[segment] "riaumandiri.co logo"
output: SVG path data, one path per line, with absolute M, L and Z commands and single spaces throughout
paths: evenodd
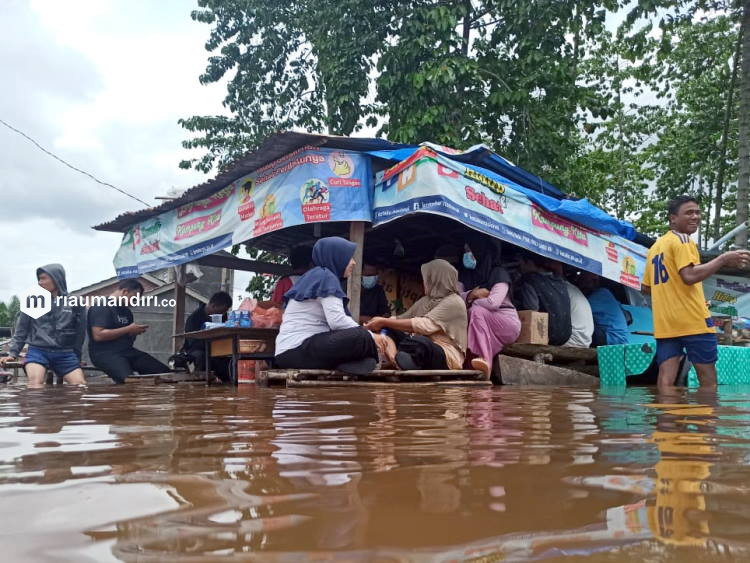
M 20 306 L 20 310 L 31 318 L 36 319 L 51 311 L 53 296 L 49 291 L 38 285 L 34 285 L 25 289 L 19 296 Z
M 33 319 L 39 318 L 52 310 L 53 303 L 58 306 L 69 307 L 113 306 L 122 307 L 176 307 L 176 299 L 160 298 L 156 295 L 109 296 L 97 295 L 91 296 L 69 295 L 54 297 L 49 291 L 38 285 L 29 287 L 19 294 L 20 310 Z

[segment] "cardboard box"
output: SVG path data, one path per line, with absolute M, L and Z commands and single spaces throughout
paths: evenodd
M 524 344 L 548 344 L 548 313 L 526 310 L 517 312 L 521 321 L 521 329 L 519 337 L 516 342 Z
M 212 341 L 210 347 L 211 357 L 232 356 L 232 338 L 225 338 Z M 261 353 L 265 351 L 267 347 L 266 343 L 261 340 L 255 340 L 239 339 L 238 353 L 243 354 Z

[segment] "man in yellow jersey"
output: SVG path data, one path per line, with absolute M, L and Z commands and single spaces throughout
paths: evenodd
M 654 324 L 654 333 L 657 343 L 656 359 L 659 365 L 658 386 L 667 387 L 674 385 L 681 359 L 685 352 L 695 367 L 701 386 L 716 386 L 717 337 L 705 300 L 701 282 L 725 266 L 745 268 L 750 262 L 750 251 L 740 250 L 727 252 L 705 264 L 701 264 L 697 245 L 689 236 L 697 231 L 701 218 L 701 211 L 697 199 L 684 195 L 670 201 L 667 207 L 670 231 L 659 238 L 648 252 L 643 282 L 644 290 L 651 293 Z

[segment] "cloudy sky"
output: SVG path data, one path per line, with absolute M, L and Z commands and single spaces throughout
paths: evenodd
M 178 162 L 190 154 L 179 146 L 185 134 L 176 121 L 189 115 L 222 113 L 223 85 L 201 86 L 198 81 L 208 55 L 203 46 L 210 27 L 191 21 L 190 13 L 196 6 L 195 0 L 0 0 L 0 68 L 4 69 L 0 95 L 0 118 L 21 130 L 64 159 L 150 203 L 173 187 L 183 189 L 205 181 L 204 174 L 178 169 Z M 69 288 L 75 289 L 114 275 L 112 259 L 119 244 L 119 234 L 95 232 L 90 226 L 109 220 L 122 212 L 144 206 L 69 169 L 37 149 L 25 139 L 0 124 L 0 237 L 3 265 L 0 280 L 0 300 L 5 300 L 35 282 L 35 267 L 50 262 L 62 262 L 68 273 Z

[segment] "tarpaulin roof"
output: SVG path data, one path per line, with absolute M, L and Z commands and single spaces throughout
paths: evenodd
M 566 195 L 558 189 L 490 151 L 483 145 L 476 146 L 460 153 L 429 143 L 424 144 L 450 159 L 457 161 L 502 183 L 511 184 L 535 203 L 544 209 L 567 219 L 596 230 L 618 235 L 629 240 L 635 240 L 637 233 L 631 223 L 619 220 L 592 204 L 586 199 L 560 199 Z M 412 156 L 418 150 L 418 146 L 392 150 L 369 151 L 372 156 L 397 162 L 401 162 Z
M 218 191 L 237 179 L 269 163 L 306 145 L 318 146 L 345 150 L 366 152 L 374 156 L 389 160 L 403 160 L 412 154 L 419 146 L 410 144 L 396 143 L 384 139 L 334 136 L 285 131 L 274 134 L 230 165 L 213 179 L 188 189 L 179 197 L 150 208 L 124 213 L 110 221 L 94 226 L 95 230 L 118 232 L 125 232 L 132 225 L 156 216 L 162 213 L 202 199 Z M 452 158 L 462 162 L 472 164 L 500 174 L 526 188 L 558 199 L 567 197 L 562 191 L 535 175 L 513 164 L 491 151 L 486 147 L 481 145 L 459 154 L 453 154 Z
M 110 221 L 94 226 L 94 230 L 117 232 L 126 232 L 131 226 L 182 206 L 205 198 L 222 189 L 234 181 L 302 147 L 307 145 L 362 152 L 407 148 L 412 146 L 376 138 L 363 138 L 322 135 L 286 131 L 275 134 L 266 139 L 255 149 L 250 151 L 230 165 L 213 179 L 187 190 L 179 197 L 157 206 L 123 214 Z

